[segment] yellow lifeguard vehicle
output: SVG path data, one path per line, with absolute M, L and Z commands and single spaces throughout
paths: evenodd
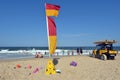
M 117 50 L 113 50 L 113 43 L 117 43 L 117 41 L 113 40 L 112 41 L 108 40 L 103 40 L 105 41 L 98 41 L 93 43 L 96 44 L 96 49 L 94 49 L 92 53 L 92 57 L 99 58 L 103 60 L 111 59 L 115 59 L 115 57 L 118 53 L 118 51 Z

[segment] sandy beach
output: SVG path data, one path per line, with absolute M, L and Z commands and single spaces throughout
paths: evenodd
M 45 73 L 47 64 L 49 59 L 47 58 L 37 58 L 29 59 L 11 60 L 1 60 L 0 63 L 0 80 L 120 80 L 120 57 L 118 54 L 115 59 L 116 60 L 107 60 L 105 61 L 98 59 L 87 56 L 75 56 L 59 57 L 55 58 L 59 61 L 58 62 L 55 66 L 55 68 L 60 70 L 61 72 L 62 73 L 57 73 L 53 75 L 46 75 Z M 77 66 L 70 66 L 70 62 L 72 61 L 75 61 L 77 64 Z M 32 72 L 37 68 L 40 69 L 35 73 Z M 15 66 L 19 64 L 21 67 L 18 68 Z M 32 67 L 27 67 L 30 66 Z

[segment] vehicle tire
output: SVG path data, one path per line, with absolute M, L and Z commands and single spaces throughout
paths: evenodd
M 102 54 L 101 57 L 102 60 L 107 60 L 107 56 L 104 54 Z

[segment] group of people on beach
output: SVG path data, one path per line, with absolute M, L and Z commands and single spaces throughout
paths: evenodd
M 83 52 L 82 48 L 77 48 L 77 52 L 76 50 L 77 54 L 78 55 L 82 55 Z M 70 51 L 69 52 L 68 50 L 67 55 L 70 55 Z M 71 54 L 74 55 L 74 51 L 72 51 Z
M 39 53 L 41 52 L 36 52 L 35 57 L 36 58 L 43 58 L 43 54 Z
M 43 58 L 43 54 L 39 52 L 36 52 L 35 57 L 36 58 Z M 77 52 L 76 50 L 77 54 L 78 55 L 82 55 L 83 51 L 82 52 L 82 48 L 77 48 Z M 67 54 L 70 55 L 70 51 L 69 50 Z M 72 50 L 72 55 L 74 55 L 74 52 Z M 63 50 L 63 54 L 64 56 L 64 52 Z M 46 56 L 46 51 L 45 54 Z M 59 54 L 58 52 L 57 55 Z

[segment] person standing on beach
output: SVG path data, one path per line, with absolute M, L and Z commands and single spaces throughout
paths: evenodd
M 80 48 L 80 52 L 81 56 L 83 52 L 82 49 L 83 48 Z
M 74 51 L 72 49 L 72 55 L 74 55 Z
M 67 54 L 68 52 L 68 55 L 70 55 L 70 51 L 68 50 Z
M 77 54 L 80 55 L 80 51 L 78 47 L 77 50 Z

